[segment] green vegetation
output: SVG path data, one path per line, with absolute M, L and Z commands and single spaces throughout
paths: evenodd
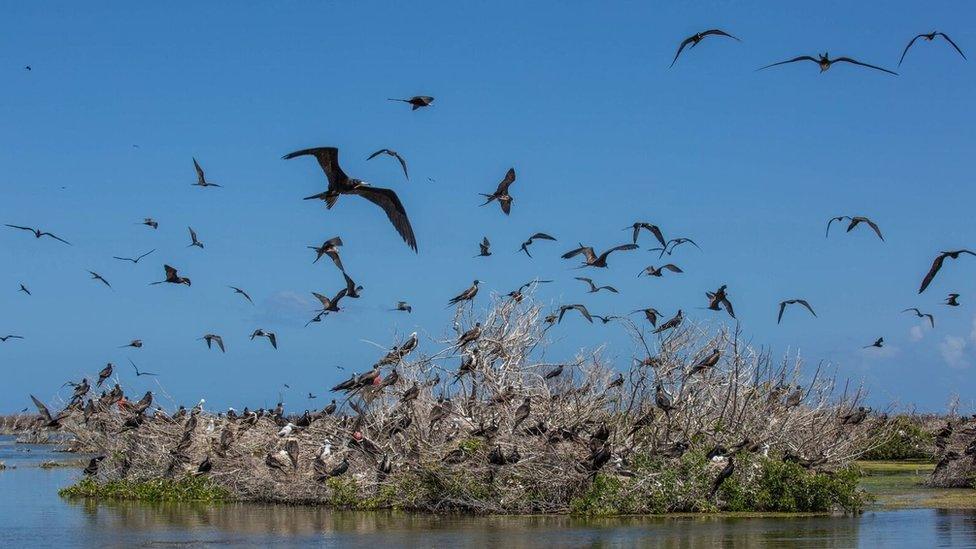
M 889 461 L 894 460 L 933 459 L 933 435 L 923 430 L 918 421 L 908 416 L 898 416 L 892 422 L 892 428 L 883 432 L 870 439 L 868 445 L 871 449 L 862 456 L 862 460 L 874 460 Z
M 114 480 L 101 483 L 90 477 L 85 477 L 77 483 L 59 491 L 59 495 L 66 498 L 86 498 L 155 501 L 189 501 L 208 502 L 225 501 L 231 499 L 229 492 L 210 479 L 202 477 L 187 477 L 179 479 L 156 479 L 140 481 L 130 480 Z
M 791 512 L 824 512 L 839 509 L 849 512 L 858 512 L 871 497 L 860 489 L 858 483 L 860 472 L 856 467 L 848 467 L 835 472 L 813 473 L 794 463 L 768 459 L 763 459 L 758 462 L 759 467 L 753 482 L 745 483 L 741 475 L 730 478 L 722 486 L 719 493 L 726 502 L 728 510 L 736 511 Z

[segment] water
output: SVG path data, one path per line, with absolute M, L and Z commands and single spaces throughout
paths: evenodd
M 445 517 L 391 513 L 333 512 L 318 508 L 236 504 L 217 505 L 73 502 L 57 497 L 57 490 L 80 477 L 78 468 L 41 469 L 37 465 L 52 459 L 75 458 L 51 452 L 51 447 L 14 445 L 9 437 L 0 437 L 0 460 L 18 468 L 0 471 L 0 547 L 104 547 L 321 546 L 382 547 L 405 546 L 436 547 L 539 547 L 576 546 L 601 547 L 658 546 L 673 547 L 976 547 L 976 511 L 966 510 L 913 509 L 893 511 L 870 511 L 858 517 L 810 517 L 740 518 L 713 516 L 650 518 L 578 519 L 567 517 Z

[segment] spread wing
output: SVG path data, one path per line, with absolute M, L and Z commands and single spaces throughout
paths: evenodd
M 965 55 L 962 51 L 952 39 L 944 33 L 940 32 L 936 34 L 941 36 L 952 45 L 957 52 L 965 59 L 967 59 Z
M 299 156 L 310 155 L 315 157 L 328 180 L 330 188 L 340 187 L 349 179 L 338 164 L 338 149 L 334 147 L 320 147 L 300 150 L 285 155 L 282 159 L 291 159 Z
M 557 240 L 556 238 L 549 235 L 548 234 L 539 232 L 540 233 L 536 233 L 530 237 L 530 240 L 534 240 L 539 239 L 555 241 Z
M 683 273 L 682 268 L 681 270 L 678 266 L 669 263 L 669 264 L 664 265 L 660 268 L 662 269 L 666 269 L 673 272 L 678 273 Z
M 870 219 L 864 218 L 863 221 L 868 224 L 870 228 L 874 230 L 874 231 L 879 237 L 884 242 L 884 238 L 880 230 L 878 225 Z
M 408 246 L 416 252 L 417 248 L 416 238 L 404 208 L 396 193 L 390 189 L 370 187 L 359 187 L 352 191 L 379 206 L 383 209 L 389 219 Z
M 623 245 L 620 245 L 612 248 L 604 252 L 601 255 L 604 259 L 612 253 L 616 251 L 631 250 L 639 248 L 634 244 L 627 244 Z
M 923 279 L 920 287 L 917 293 L 921 294 L 929 285 L 942 267 L 946 254 L 940 254 L 935 259 L 930 269 Z
M 19 226 L 8 224 L 4 225 L 11 228 L 12 228 L 34 232 L 34 229 L 30 227 L 23 226 Z
M 385 148 L 376 151 L 369 156 L 368 155 L 367 161 L 372 159 L 381 154 L 389 154 L 390 150 Z
M 817 316 L 815 312 L 807 301 L 802 299 L 797 299 L 795 302 L 803 306 L 815 317 Z
M 195 243 L 199 241 L 198 240 L 196 232 L 190 227 L 188 227 L 189 232 L 191 239 L 191 241 Z
M 215 341 L 222 352 L 225 352 L 225 348 L 223 340 L 221 336 L 216 336 L 212 338 Z
M 873 69 L 882 71 L 893 75 L 897 75 L 896 72 L 873 65 L 861 62 L 848 57 L 840 57 L 831 61 L 832 63 L 845 62 Z
M 409 180 L 409 176 L 407 167 L 405 159 L 397 152 L 393 152 L 392 154 L 399 162 L 402 168 L 406 178 Z
M 787 64 L 800 61 L 807 60 L 817 63 L 819 63 L 818 60 L 810 56 L 799 56 L 794 58 L 787 60 L 760 67 L 757 71 L 762 70 L 776 66 Z
M 719 29 L 711 29 L 701 33 L 702 36 L 712 35 L 725 36 L 736 40 L 741 42 L 741 40 L 734 36 L 726 32 Z
M 195 170 L 197 174 L 198 180 L 198 184 L 206 184 L 204 172 L 201 167 L 195 158 L 193 158 L 193 162 Z
M 590 247 L 582 246 L 580 247 L 565 253 L 561 256 L 564 259 L 569 259 L 577 255 L 582 254 L 587 254 L 587 249 L 591 255 L 594 250 Z
M 682 41 L 678 48 L 671 64 L 669 68 L 673 67 L 684 48 L 690 43 L 694 41 L 694 36 L 689 37 Z
M 655 237 L 662 245 L 662 246 L 666 246 L 666 242 L 660 229 L 656 225 L 650 224 L 643 224 L 642 227 L 646 229 L 652 233 Z M 636 231 L 635 234 L 635 239 L 634 243 L 636 243 Z
M 828 222 L 825 235 L 825 238 L 829 236 L 829 230 L 833 222 L 837 221 L 841 221 L 849 217 L 847 216 L 838 216 L 830 219 Z
M 71 243 L 63 239 L 52 233 L 48 232 L 41 232 L 40 235 L 43 236 L 48 236 L 52 238 L 68 245 L 71 245 Z
M 516 180 L 516 174 L 514 168 L 510 168 L 501 182 L 499 183 L 495 192 L 496 195 L 508 194 L 508 190 L 511 184 Z
M 919 34 L 912 39 L 904 49 L 898 65 L 901 65 L 908 51 L 917 40 L 926 35 L 922 34 Z
M 30 394 L 30 397 L 38 411 L 43 418 L 49 422 L 54 421 L 47 407 L 38 399 L 34 396 Z
M 779 306 L 779 310 L 778 314 L 777 323 L 778 325 L 780 323 L 787 304 L 786 300 L 782 302 L 780 302 Z
M 166 276 L 167 279 L 173 278 L 177 277 L 177 271 L 178 270 L 173 267 L 168 265 L 164 265 L 164 269 Z

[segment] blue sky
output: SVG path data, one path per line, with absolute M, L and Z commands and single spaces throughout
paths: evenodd
M 920 280 L 938 250 L 974 246 L 972 161 L 974 68 L 943 42 L 918 42 L 895 77 L 842 64 L 821 75 L 812 63 L 754 72 L 761 65 L 823 50 L 894 69 L 909 38 L 936 28 L 949 34 L 965 51 L 976 52 L 972 4 L 818 2 L 804 6 L 735 2 L 676 3 L 436 2 L 395 6 L 373 2 L 190 3 L 132 6 L 54 2 L 8 5 L 0 25 L 0 186 L 0 222 L 40 226 L 73 242 L 73 247 L 8 229 L 0 230 L 0 331 L 28 338 L 0 345 L 0 410 L 19 410 L 30 392 L 51 400 L 62 381 L 92 374 L 111 360 L 133 392 L 150 388 L 187 404 L 205 396 L 214 406 L 273 405 L 284 382 L 288 406 L 301 409 L 347 372 L 368 367 L 396 337 L 414 331 L 444 336 L 452 314 L 444 302 L 478 278 L 486 281 L 476 306 L 536 276 L 557 280 L 538 293 L 547 304 L 583 302 L 595 313 L 620 313 L 652 305 L 669 317 L 678 307 L 715 328 L 727 318 L 703 310 L 703 292 L 727 283 L 746 337 L 777 355 L 796 350 L 812 365 L 823 359 L 870 388 L 872 400 L 941 411 L 954 392 L 969 411 L 976 405 L 976 259 L 950 262 L 925 295 L 915 295 Z M 705 250 L 680 249 L 672 258 L 686 273 L 655 280 L 634 276 L 658 257 L 644 250 L 611 256 L 611 269 L 585 273 L 622 294 L 585 295 L 573 262 L 557 258 L 580 241 L 602 249 L 628 240 L 620 228 L 638 219 L 659 223 L 668 236 L 690 236 Z M 359 198 L 343 197 L 333 211 L 301 198 L 324 189 L 326 181 L 312 159 L 280 160 L 295 148 L 336 145 L 347 173 L 398 191 L 414 224 L 421 253 L 410 253 L 378 209 Z M 345 266 L 367 291 L 342 312 L 306 329 L 314 291 L 333 295 L 343 282 L 336 270 L 304 247 L 341 234 Z M 566 356 L 607 343 L 607 354 L 623 367 L 634 350 L 620 329 L 572 320 L 553 330 L 554 352 Z M 866 214 L 881 224 L 886 243 L 864 230 L 823 238 L 826 219 L 841 214 Z M 512 165 L 518 172 L 512 216 L 478 204 Z M 727 29 L 743 42 L 711 37 L 667 68 L 681 38 L 712 27 Z M 793 310 L 776 326 L 777 302 L 791 297 L 807 297 L 820 318 Z M 161 277 L 165 261 L 193 279 L 193 287 L 146 286 Z M 413 176 L 407 183 L 392 158 L 364 159 L 381 146 L 404 154 Z M 533 260 L 514 252 L 536 230 L 554 234 L 560 241 L 535 243 Z M 434 107 L 415 112 L 385 98 L 435 95 Z M 194 188 L 193 155 L 223 189 Z M 279 332 L 280 350 L 246 338 L 257 326 Z M 208 351 L 197 338 L 208 331 L 224 335 L 229 352 Z M 900 310 L 914 305 L 937 315 L 935 331 Z M 159 384 L 132 377 L 126 358 L 160 375 Z M 258 303 L 253 308 L 226 289 L 228 283 L 246 288 Z M 196 229 L 207 249 L 186 248 L 188 224 Z M 485 235 L 494 243 L 492 258 L 472 258 Z M 158 249 L 136 266 L 111 259 Z M 387 311 L 400 298 L 415 306 L 412 316 Z M 878 353 L 859 349 L 882 335 L 890 345 Z M 950 290 L 963 294 L 961 308 L 940 305 Z M 104 274 L 114 291 L 88 279 L 87 269 Z M 135 224 L 147 215 L 159 220 L 159 231 Z M 117 349 L 135 337 L 146 341 L 141 350 Z M 22 281 L 34 292 L 30 298 L 16 291 Z

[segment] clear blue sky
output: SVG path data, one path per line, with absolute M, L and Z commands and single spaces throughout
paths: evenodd
M 72 247 L 5 228 L 0 233 L 0 331 L 28 338 L 0 345 L 0 410 L 20 410 L 30 393 L 54 400 L 57 386 L 114 362 L 131 390 L 162 389 L 184 404 L 205 397 L 215 406 L 273 405 L 282 382 L 291 384 L 287 405 L 300 409 L 346 373 L 367 368 L 382 352 L 363 339 L 386 345 L 411 330 L 445 335 L 452 313 L 443 304 L 477 277 L 486 281 L 478 306 L 536 276 L 558 280 L 538 293 L 549 304 L 584 302 L 594 313 L 622 313 L 651 304 L 668 317 L 679 307 L 714 327 L 728 318 L 702 310 L 705 291 L 727 283 L 746 337 L 779 355 L 797 349 L 811 365 L 823 359 L 870 388 L 873 400 L 941 410 L 954 391 L 971 411 L 976 397 L 976 258 L 951 262 L 924 295 L 914 293 L 937 250 L 976 245 L 972 156 L 976 65 L 962 60 L 945 42 L 918 42 L 895 77 L 842 64 L 821 75 L 813 64 L 795 64 L 756 73 L 760 65 L 825 50 L 894 69 L 906 42 L 917 33 L 940 29 L 976 56 L 975 8 L 969 3 L 702 3 L 432 2 L 391 5 L 372 2 L 178 3 L 143 5 L 51 3 L 10 3 L 0 21 L 0 222 L 41 226 L 72 241 Z M 686 273 L 655 280 L 634 276 L 658 257 L 644 250 L 611 256 L 611 268 L 587 273 L 599 282 L 619 287 L 621 295 L 586 295 L 562 253 L 581 242 L 604 248 L 627 241 L 620 228 L 638 219 L 660 223 L 668 236 L 691 236 L 705 250 L 683 249 L 671 257 Z M 339 147 L 346 172 L 400 192 L 417 234 L 421 254 L 410 253 L 378 209 L 357 197 L 343 197 L 334 211 L 300 198 L 324 189 L 325 179 L 312 159 L 282 161 L 284 152 L 325 144 Z M 333 295 L 343 282 L 335 268 L 304 247 L 341 234 L 345 266 L 367 291 L 342 312 L 306 329 L 314 291 Z M 623 367 L 634 351 L 620 329 L 571 319 L 552 331 L 557 356 L 607 343 L 609 356 Z M 886 243 L 864 230 L 823 238 L 826 219 L 839 214 L 866 214 L 881 224 Z M 512 165 L 518 170 L 512 216 L 478 204 Z M 682 37 L 717 26 L 742 38 L 742 43 L 711 37 L 667 69 Z M 193 287 L 146 286 L 161 277 L 164 260 L 193 278 Z M 792 309 L 777 327 L 777 302 L 793 296 L 810 299 L 819 319 Z M 401 151 L 412 170 L 407 183 L 392 158 L 364 159 L 381 146 Z M 535 244 L 533 261 L 514 251 L 535 231 L 551 232 L 560 242 Z M 385 98 L 435 95 L 434 107 L 416 112 Z M 223 189 L 194 188 L 193 155 Z M 279 332 L 280 350 L 246 338 L 257 326 Z M 223 356 L 195 339 L 208 331 L 223 334 L 229 351 Z M 935 331 L 900 310 L 913 305 L 936 314 Z M 132 376 L 126 357 L 160 376 L 162 387 Z M 253 308 L 226 289 L 228 283 L 247 288 L 258 304 Z M 154 249 L 158 251 L 136 266 L 111 259 Z M 207 249 L 187 248 L 187 224 L 195 227 Z M 484 235 L 492 239 L 495 256 L 473 259 Z M 415 306 L 412 316 L 386 311 L 400 298 Z M 114 286 L 114 292 L 88 279 L 87 269 L 101 272 Z M 878 353 L 859 349 L 881 335 L 890 345 Z M 963 294 L 955 310 L 939 304 L 949 290 Z M 158 232 L 136 224 L 147 215 L 161 222 Z M 117 349 L 135 337 L 146 341 L 142 350 Z M 21 281 L 31 287 L 32 297 L 16 292 Z

